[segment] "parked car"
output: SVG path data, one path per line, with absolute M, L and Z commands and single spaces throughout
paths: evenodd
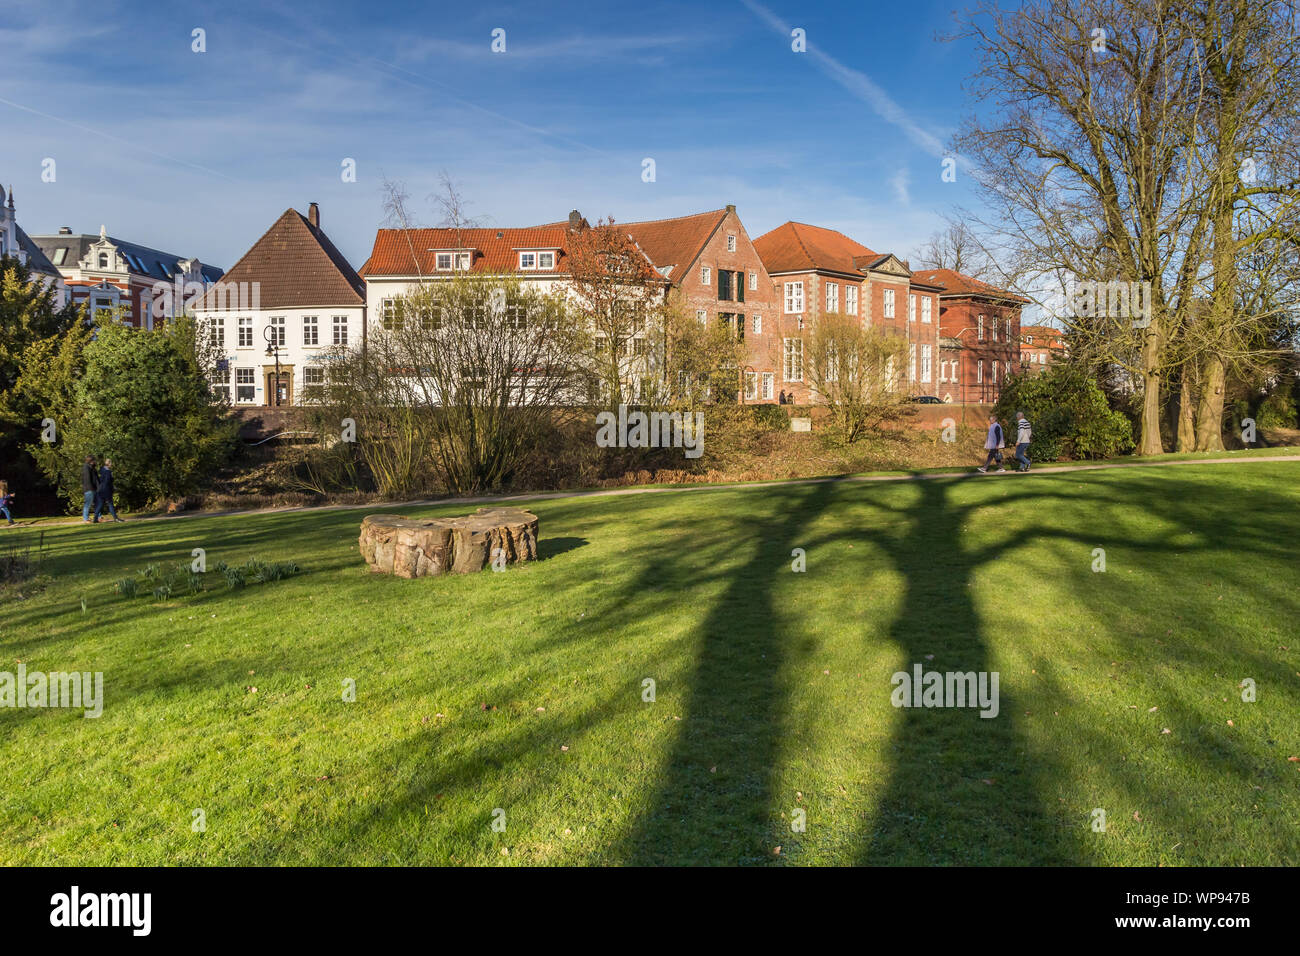
M 942 404 L 942 400 L 936 396 L 926 395 L 921 396 L 914 396 L 911 400 L 911 402 L 919 404 Z

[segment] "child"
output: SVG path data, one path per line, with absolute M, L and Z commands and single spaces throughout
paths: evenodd
M 8 491 L 7 482 L 0 481 L 0 511 L 7 520 L 8 526 L 13 526 L 15 522 L 12 517 L 10 511 L 10 506 L 12 501 L 15 496 Z

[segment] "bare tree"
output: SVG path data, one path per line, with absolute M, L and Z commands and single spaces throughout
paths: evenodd
M 913 270 L 928 269 L 949 269 L 994 285 L 1004 280 L 997 274 L 994 265 L 995 258 L 986 245 L 970 225 L 959 219 L 949 219 L 941 230 L 936 231 L 923 243 L 913 251 L 909 265 Z
M 969 122 L 956 143 L 974 163 L 975 174 L 1005 241 L 1018 249 L 1026 269 L 1085 282 L 1134 284 L 1149 295 L 1141 315 L 1093 313 L 1073 331 L 1071 343 L 1130 372 L 1141 386 L 1140 453 L 1160 453 L 1161 391 L 1167 366 L 1166 339 L 1182 318 L 1202 254 L 1204 233 L 1191 235 L 1187 159 L 1180 125 L 1188 108 L 1196 108 L 1196 75 L 1188 60 L 1189 33 L 1160 0 L 1031 0 L 1010 13 L 984 3 L 965 19 L 964 34 L 975 41 L 980 59 L 976 92 L 995 109 Z
M 1126 304 L 1138 293 L 1143 308 L 1066 310 L 1073 355 L 1133 377 L 1141 394 L 1141 453 L 1159 453 L 1162 404 L 1172 382 L 1178 387 L 1178 447 L 1220 448 L 1225 379 L 1268 359 L 1259 327 L 1260 309 L 1244 300 L 1239 285 L 1244 257 L 1269 241 L 1295 238 L 1297 50 L 1295 4 L 1279 0 L 1031 0 L 1010 13 L 985 5 L 966 18 L 965 31 L 981 51 L 978 91 L 996 110 L 968 124 L 956 143 L 968 152 L 1003 239 L 1016 249 L 1032 271 L 1074 285 L 1118 287 Z M 1280 270 L 1254 288 L 1261 292 L 1288 280 Z
M 806 338 L 805 375 L 818 398 L 828 409 L 833 425 L 845 441 L 852 442 L 883 423 L 898 417 L 905 402 L 904 381 L 910 349 L 906 338 L 895 331 L 866 325 L 857 317 L 831 313 L 818 316 Z
M 654 379 L 652 354 L 664 352 L 668 310 L 667 299 L 669 284 L 627 232 L 609 218 L 591 226 L 584 225 L 571 234 L 568 247 L 569 307 L 589 332 L 585 363 L 592 381 L 592 392 L 611 407 L 644 398 L 647 387 Z

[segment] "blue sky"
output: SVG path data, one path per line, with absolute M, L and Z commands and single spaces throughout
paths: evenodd
M 972 69 L 970 45 L 938 39 L 951 29 L 953 0 L 803 4 L 781 0 L 724 0 L 708 3 L 310 3 L 95 3 L 46 0 L 7 9 L 0 25 L 0 183 L 15 187 L 19 222 L 30 233 L 99 231 L 228 268 L 286 207 L 320 203 L 324 230 L 359 268 L 382 220 L 381 177 L 404 181 L 419 221 L 434 225 L 439 217 L 429 199 L 444 170 L 485 225 L 518 226 L 560 220 L 574 207 L 593 221 L 606 215 L 624 221 L 682 215 L 735 203 L 752 237 L 790 219 L 838 228 L 876 250 L 908 255 L 956 207 L 979 207 L 970 181 L 940 182 L 945 145 L 963 116 L 975 109 L 962 84 Z M 789 30 L 805 29 L 809 52 L 793 53 Z M 339 175 L 344 158 L 356 160 L 357 182 L 345 183 Z M 492 30 L 505 29 L 506 53 L 491 53 Z M 206 30 L 206 53 L 191 51 L 193 28 Z M 56 160 L 56 182 L 41 182 L 42 160 Z M 655 159 L 656 182 L 642 182 L 642 160 Z

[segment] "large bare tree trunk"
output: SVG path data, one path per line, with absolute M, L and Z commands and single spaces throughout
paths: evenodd
M 1195 448 L 1195 422 L 1192 387 L 1186 371 L 1182 377 L 1177 415 L 1177 441 L 1176 448 L 1179 453 L 1192 452 Z
M 1155 455 L 1164 453 L 1160 430 L 1162 406 L 1161 399 L 1162 372 L 1160 364 L 1160 347 L 1158 329 L 1154 320 L 1145 331 L 1142 350 L 1142 380 L 1144 389 L 1139 441 L 1137 450 L 1139 455 Z
M 1222 428 L 1224 401 L 1225 371 L 1224 361 L 1217 356 L 1210 356 L 1205 365 L 1205 371 L 1196 420 L 1196 451 L 1220 451 L 1224 448 L 1222 440 Z

